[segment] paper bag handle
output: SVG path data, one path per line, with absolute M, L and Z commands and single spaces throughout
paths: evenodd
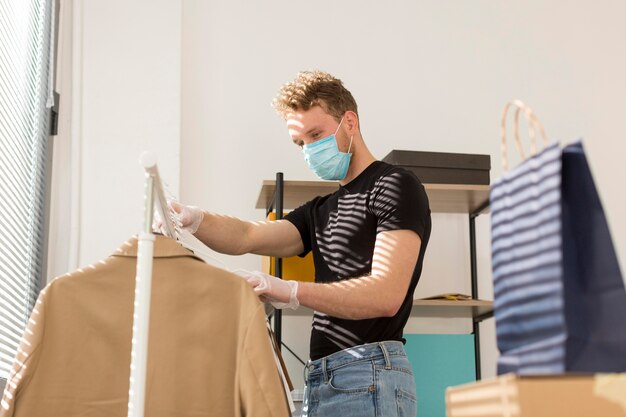
M 530 146 L 530 156 L 537 154 L 536 134 L 536 130 L 540 131 L 543 141 L 544 147 L 548 142 L 543 126 L 531 108 L 518 99 L 507 102 L 502 113 L 501 124 L 501 146 L 503 170 L 505 172 L 509 170 L 508 161 L 508 151 L 506 137 L 506 121 L 509 110 L 512 106 L 516 107 L 514 122 L 515 146 L 522 160 L 525 160 L 526 158 L 521 142 L 519 130 L 519 114 L 522 110 L 528 123 Z

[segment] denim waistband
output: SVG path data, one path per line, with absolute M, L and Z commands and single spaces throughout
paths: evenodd
M 305 367 L 304 372 L 305 382 L 310 375 L 315 375 L 321 373 L 325 373 L 330 370 L 341 367 L 350 363 L 378 358 L 384 358 L 387 366 L 390 366 L 389 356 L 406 356 L 403 343 L 399 341 L 385 341 L 360 345 L 340 351 L 314 361 L 309 361 Z

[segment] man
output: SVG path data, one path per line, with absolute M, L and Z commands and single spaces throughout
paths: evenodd
M 316 278 L 314 283 L 282 280 L 262 273 L 252 273 L 247 279 L 262 299 L 280 308 L 303 305 L 315 310 L 312 326 L 310 360 L 306 368 L 306 396 L 302 414 L 308 416 L 375 416 L 416 415 L 415 385 L 410 365 L 404 352 L 402 332 L 410 313 L 414 290 L 421 273 L 423 259 L 431 228 L 430 210 L 423 186 L 412 173 L 376 160 L 365 145 L 361 132 L 356 102 L 341 81 L 322 71 L 301 72 L 294 81 L 283 86 L 274 102 L 274 107 L 285 120 L 293 142 L 301 148 L 308 166 L 322 179 L 339 181 L 340 189 L 331 195 L 316 198 L 291 212 L 283 220 L 270 222 L 250 222 L 202 211 L 195 207 L 175 205 L 185 227 L 212 249 L 227 254 L 253 253 L 278 257 L 302 256 L 313 250 Z

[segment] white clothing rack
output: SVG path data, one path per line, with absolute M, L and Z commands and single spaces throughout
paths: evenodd
M 150 318 L 151 288 L 152 284 L 152 267 L 155 236 L 152 232 L 153 214 L 155 203 L 163 224 L 162 228 L 166 236 L 175 237 L 175 228 L 169 214 L 165 212 L 167 205 L 156 162 L 156 154 L 144 151 L 140 158 L 140 162 L 146 173 L 144 204 L 144 222 L 143 229 L 138 238 L 138 247 L 134 310 L 129 392 L 128 417 L 143 417 L 145 405 L 145 386 L 147 366 L 148 340 L 148 333 Z
M 215 260 L 208 255 L 199 241 L 186 231 L 177 229 L 169 213 L 167 203 L 158 171 L 156 154 L 150 152 L 144 152 L 140 157 L 140 162 L 145 171 L 146 178 L 145 187 L 144 222 L 143 229 L 138 238 L 138 246 L 136 279 L 133 322 L 133 329 L 129 389 L 128 417 L 144 417 L 145 405 L 145 385 L 146 379 L 151 297 L 153 256 L 155 236 L 152 232 L 153 216 L 155 205 L 162 222 L 161 229 L 164 235 L 175 239 L 182 245 L 207 262 Z M 281 377 L 291 412 L 295 410 L 286 379 L 275 352 L 274 358 Z

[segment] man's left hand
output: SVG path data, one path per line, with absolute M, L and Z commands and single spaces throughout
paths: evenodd
M 265 302 L 270 302 L 276 309 L 290 308 L 296 310 L 300 304 L 297 298 L 298 281 L 284 280 L 258 271 L 245 273 L 245 278 L 252 287 L 255 293 L 259 295 L 260 299 Z

